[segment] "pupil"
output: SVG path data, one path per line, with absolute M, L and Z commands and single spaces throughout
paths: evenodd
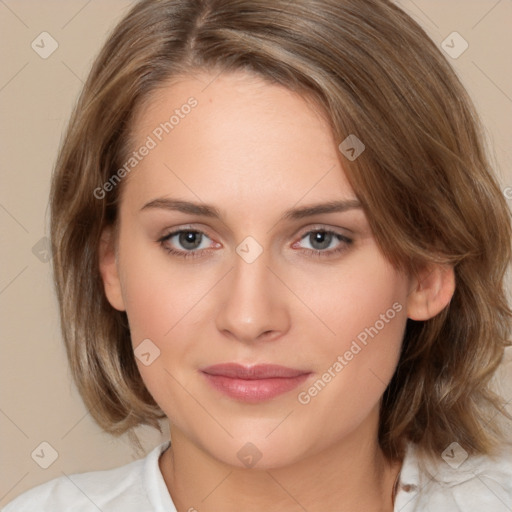
M 198 233 L 190 232 L 180 233 L 179 241 L 180 243 L 184 248 L 193 249 L 200 245 L 200 234 Z M 196 238 L 197 236 L 197 238 L 194 243 L 194 239 Z
M 315 247 L 314 244 L 318 242 L 320 243 L 320 247 L 317 247 L 318 250 L 328 248 L 332 239 L 332 235 L 331 233 L 323 232 L 317 232 L 309 236 L 313 236 L 312 244 L 313 247 Z

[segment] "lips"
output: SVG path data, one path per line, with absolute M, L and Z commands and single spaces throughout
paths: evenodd
M 240 401 L 251 402 L 258 402 L 270 399 L 292 390 L 307 379 L 311 372 L 270 364 L 262 364 L 251 366 L 246 366 L 235 363 L 225 363 L 202 368 L 201 372 L 212 387 L 223 394 Z

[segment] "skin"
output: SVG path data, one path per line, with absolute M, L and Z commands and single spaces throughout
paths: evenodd
M 363 209 L 320 214 L 296 220 L 279 220 L 285 210 L 334 200 L 357 199 L 346 178 L 338 145 L 319 110 L 302 96 L 241 72 L 218 75 L 185 76 L 156 92 L 133 124 L 135 147 L 140 147 L 152 131 L 192 95 L 199 105 L 155 146 L 123 183 L 117 232 L 105 228 L 100 253 L 100 265 L 107 297 L 114 308 L 127 311 L 134 348 L 148 337 L 161 353 L 148 367 L 136 360 L 146 386 L 170 420 L 172 446 L 160 458 L 160 470 L 179 512 L 188 510 L 259 511 L 392 510 L 392 489 L 401 464 L 387 462 L 377 442 L 378 412 L 381 397 L 396 368 L 407 317 L 423 321 L 436 315 L 448 304 L 454 290 L 454 269 L 437 266 L 426 268 L 417 278 L 401 274 L 390 265 L 377 246 Z M 306 382 L 294 390 L 261 403 L 244 403 L 222 395 L 205 381 L 198 369 L 215 363 L 236 362 L 243 364 L 272 363 L 313 372 Z M 310 388 L 350 347 L 356 336 L 378 320 L 396 302 L 403 308 L 308 404 L 298 403 L 297 394 Z M 157 198 L 171 198 L 214 205 L 221 213 L 221 219 L 143 206 Z M 187 252 L 177 235 L 163 244 L 158 240 L 177 229 L 202 230 L 207 236 L 198 239 L 200 257 L 187 259 L 167 253 L 166 248 Z M 249 264 L 235 250 L 248 235 L 254 238 L 264 251 Z M 250 441 L 262 456 L 255 466 L 248 469 L 236 454 Z M 349 245 L 335 237 L 321 245 L 308 232 L 328 229 L 354 240 Z M 332 255 L 311 255 L 312 248 Z

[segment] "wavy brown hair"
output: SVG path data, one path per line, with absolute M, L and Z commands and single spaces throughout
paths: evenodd
M 61 316 L 62 331 L 73 376 L 88 409 L 104 430 L 119 435 L 142 423 L 158 427 L 163 414 L 143 384 L 134 357 L 126 315 L 112 308 L 105 297 L 98 261 L 99 236 L 106 225 L 115 224 L 122 182 L 99 200 L 93 192 L 117 172 L 131 146 L 131 126 L 136 112 L 158 87 L 164 87 L 170 79 L 200 70 L 217 73 L 245 70 L 311 98 L 328 119 L 337 142 L 354 133 L 367 148 L 354 162 L 339 156 L 351 185 L 364 208 L 379 247 L 394 266 L 411 274 L 430 263 L 445 263 L 455 266 L 456 288 L 450 304 L 436 317 L 423 322 L 408 319 L 399 364 L 382 400 L 378 441 L 388 458 L 402 457 L 406 441 L 413 441 L 427 454 L 439 454 L 454 440 L 471 453 L 490 453 L 501 437 L 498 425 L 492 419 L 504 406 L 490 385 L 509 341 L 511 312 L 504 289 L 504 276 L 511 257 L 511 214 L 485 154 L 483 129 L 470 98 L 444 56 L 420 26 L 398 7 L 386 0 L 144 0 L 135 5 L 113 30 L 95 61 L 73 113 L 58 156 L 51 189 L 51 233 L 54 272 Z

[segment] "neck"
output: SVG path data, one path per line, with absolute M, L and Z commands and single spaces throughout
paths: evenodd
M 339 512 L 376 511 L 393 512 L 393 487 L 401 466 L 400 462 L 391 462 L 386 459 L 376 440 L 368 442 L 369 437 L 363 427 L 328 449 L 302 459 L 297 463 L 270 469 L 249 469 L 234 467 L 212 457 L 190 441 L 179 429 L 171 428 L 172 444 L 159 460 L 161 471 L 178 512 L 194 511 L 209 512 L 221 510 L 225 512 L 244 511 L 293 512 L 304 510 L 309 512 L 331 510 Z

